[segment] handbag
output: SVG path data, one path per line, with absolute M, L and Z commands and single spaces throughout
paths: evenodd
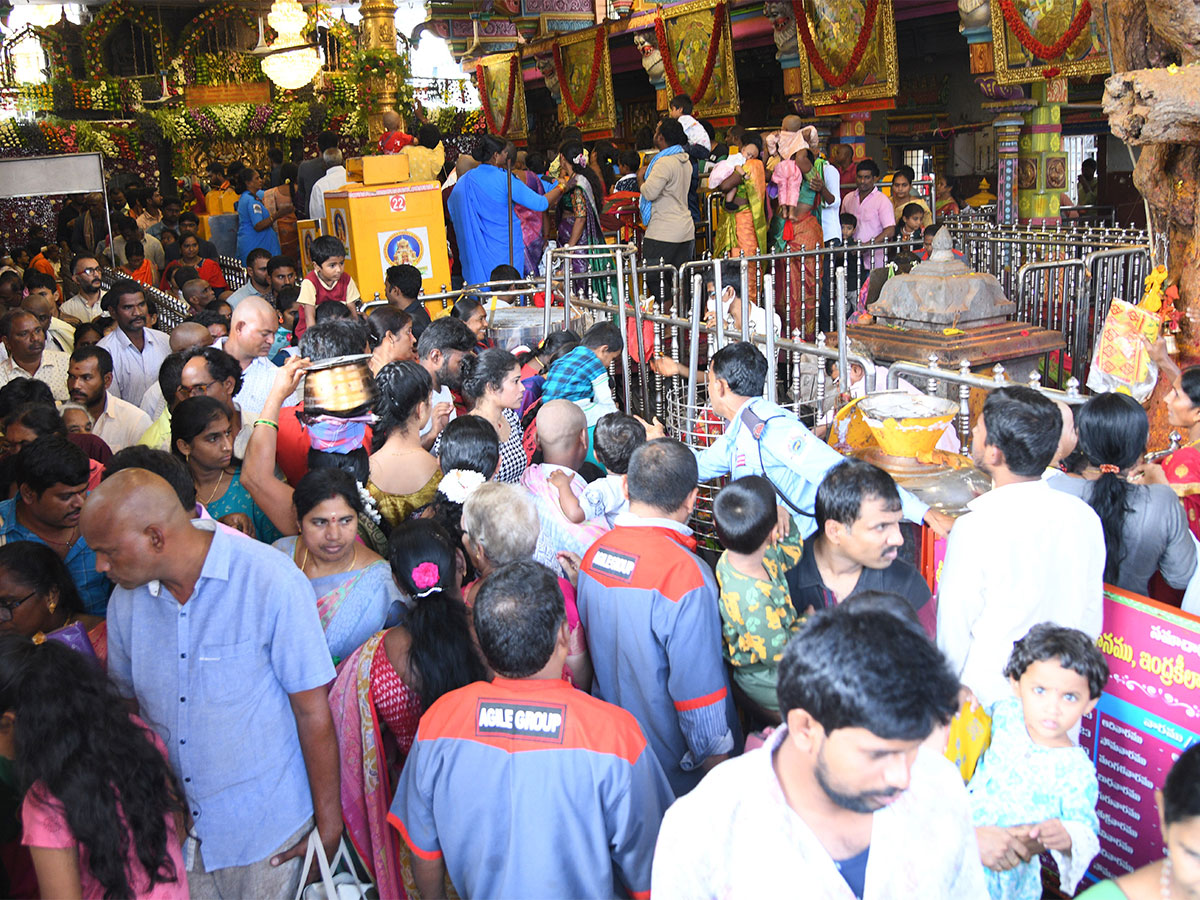
M 344 836 L 339 841 L 339 845 L 332 862 L 327 859 L 318 831 L 315 826 L 309 834 L 304 862 L 295 900 L 378 900 L 378 892 L 370 882 L 360 881 Z M 306 884 L 315 857 L 322 879 L 311 884 Z M 345 864 L 347 871 L 332 874 L 341 863 Z

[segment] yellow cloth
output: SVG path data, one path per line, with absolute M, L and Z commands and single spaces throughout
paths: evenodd
M 161 414 L 139 439 L 138 444 L 170 452 L 171 421 L 169 410 L 164 408 Z
M 210 216 L 215 215 L 237 213 L 237 206 L 238 194 L 230 188 L 209 191 L 205 198 L 207 212 Z
M 934 220 L 928 205 L 925 200 L 917 196 L 911 194 L 908 198 L 903 201 L 899 201 L 893 198 L 894 212 L 895 222 L 898 234 L 902 224 L 902 209 L 910 203 L 914 203 L 920 206 L 923 211 L 923 218 L 921 228 L 928 228 Z
M 409 180 L 422 182 L 427 181 L 438 181 L 445 162 L 445 155 L 443 143 L 439 142 L 436 147 L 431 149 L 417 144 L 410 144 L 401 149 L 400 154 L 408 159 L 409 167 Z
M 392 527 L 409 518 L 418 510 L 432 502 L 443 474 L 438 468 L 426 483 L 417 491 L 409 494 L 399 495 L 384 492 L 369 479 L 367 486 L 367 490 L 375 501 L 384 520 Z
M 974 773 L 979 761 L 990 744 L 991 734 L 991 719 L 979 704 L 973 711 L 964 703 L 951 722 L 949 728 L 945 756 L 959 769 L 965 783 L 969 782 Z

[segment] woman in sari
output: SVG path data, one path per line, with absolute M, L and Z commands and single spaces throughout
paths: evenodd
M 766 173 L 761 160 L 762 140 L 756 133 L 746 132 L 741 139 L 740 152 L 731 156 L 726 162 L 732 164 L 732 172 L 725 174 L 725 168 L 715 167 L 708 188 L 734 194 L 719 213 L 714 243 L 717 256 L 755 256 L 766 252 L 768 222 L 765 211 L 766 185 Z M 757 264 L 749 265 L 749 301 L 755 303 L 757 296 Z
M 922 229 L 929 227 L 933 222 L 933 217 L 928 205 L 923 198 L 912 193 L 912 184 L 916 177 L 913 168 L 905 164 L 896 169 L 892 176 L 891 187 L 891 199 L 894 209 L 894 219 L 898 225 L 902 220 L 904 207 L 913 202 L 922 208 L 923 217 L 921 225 Z
M 429 373 L 417 362 L 405 361 L 386 364 L 375 377 L 379 395 L 374 408 L 377 419 L 372 440 L 377 448 L 370 457 L 370 476 L 366 486 L 388 526 L 394 527 L 433 502 L 442 475 L 437 458 L 422 446 L 419 432 L 430 419 L 432 382 Z
M 442 694 L 490 677 L 476 645 L 461 591 L 462 552 L 441 527 L 424 519 L 405 522 L 393 532 L 389 546 L 389 563 L 397 586 L 412 599 L 406 623 L 376 634 L 344 661 L 329 694 L 340 754 L 341 796 L 346 830 L 382 898 L 404 898 L 415 894 L 410 852 L 387 819 L 397 777 L 416 735 L 419 718 Z
M 564 179 L 565 189 L 558 205 L 559 221 L 557 236 L 559 245 L 563 247 L 591 246 L 605 244 L 599 219 L 599 201 L 604 197 L 604 186 L 596 172 L 587 165 L 587 158 L 582 143 L 576 140 L 569 140 L 560 147 L 559 165 L 560 177 Z M 572 276 L 591 271 L 598 272 L 609 268 L 603 256 L 590 259 L 578 258 L 571 261 Z M 593 279 L 592 292 L 599 291 L 603 298 L 607 296 L 607 279 Z M 576 289 L 587 290 L 581 283 Z
M 817 156 L 819 140 L 815 127 L 808 126 L 797 132 L 781 132 L 779 136 L 779 151 L 782 158 L 773 171 L 772 180 L 778 187 L 781 206 L 787 211 L 784 234 L 789 250 L 796 252 L 819 249 L 824 241 L 819 210 L 824 205 L 835 201 L 824 180 L 825 160 Z M 785 305 L 782 296 L 777 304 L 777 310 L 786 323 L 787 335 L 800 326 L 806 339 L 815 337 L 818 300 L 817 280 L 819 276 L 818 262 L 814 257 L 803 261 L 797 258 L 791 261 L 791 289 Z
M 1150 353 L 1164 377 L 1171 381 L 1172 387 L 1164 399 L 1167 411 L 1168 423 L 1186 437 L 1186 442 L 1181 447 L 1158 462 L 1139 465 L 1129 475 L 1134 484 L 1169 484 L 1182 500 L 1187 517 L 1188 526 L 1194 536 L 1200 541 L 1200 419 L 1200 366 L 1190 367 L 1181 371 L 1167 352 L 1165 341 L 1160 337 L 1151 348 Z
M 62 559 L 46 544 L 30 541 L 14 541 L 0 547 L 0 633 L 13 632 L 31 638 L 38 643 L 46 637 L 62 640 L 69 645 L 86 651 L 82 642 L 90 643 L 90 649 L 103 664 L 106 660 L 107 632 L 105 618 L 84 613 L 83 604 L 74 580 Z
M 521 225 L 524 246 L 524 274 L 528 276 L 537 275 L 540 271 L 543 251 L 545 246 L 546 222 L 547 213 L 519 206 L 515 209 Z M 544 195 L 546 191 L 542 181 L 538 175 L 526 168 L 524 150 L 518 154 L 518 161 L 513 171 L 514 176 L 525 183 L 531 190 L 540 195 Z
M 935 180 L 935 214 L 938 220 L 947 215 L 957 215 L 960 211 L 960 206 L 954 195 L 954 188 L 946 174 L 938 174 Z
M 374 633 L 402 621 L 403 601 L 385 561 L 357 540 L 358 518 L 365 507 L 353 478 L 347 471 L 333 467 L 309 471 L 295 487 L 293 498 L 299 535 L 278 539 L 273 546 L 289 556 L 310 581 L 317 598 L 317 609 L 331 655 L 336 663 L 359 647 Z
M 174 408 L 171 417 L 171 445 L 174 452 L 187 466 L 195 484 L 198 499 L 212 517 L 266 543 L 272 543 L 280 537 L 279 531 L 241 483 L 240 462 L 234 456 L 230 419 L 223 404 L 211 396 L 188 397 Z

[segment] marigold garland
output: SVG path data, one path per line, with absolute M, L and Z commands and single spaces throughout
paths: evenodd
M 485 69 L 481 63 L 476 63 L 476 77 L 483 111 L 490 132 L 497 135 L 502 136 L 507 134 L 510 122 L 516 86 L 516 77 L 518 69 L 518 57 L 515 53 L 510 57 L 508 91 L 502 127 L 497 127 L 494 117 L 487 86 Z
M 724 25 L 726 10 L 726 2 L 720 2 L 714 7 L 713 38 L 710 42 L 704 69 L 695 91 L 689 94 L 693 103 L 697 103 L 706 92 L 713 73 Z M 686 93 L 678 79 L 666 34 L 665 26 L 660 9 L 655 18 L 655 32 L 668 83 L 674 95 Z
M 800 36 L 804 45 L 808 61 L 828 86 L 837 88 L 844 85 L 857 69 L 861 62 L 874 29 L 879 0 L 867 0 L 865 7 L 863 24 L 849 59 L 841 71 L 835 73 L 828 67 L 815 45 L 809 20 L 802 0 L 791 0 Z
M 1041 43 L 1030 31 L 1016 9 L 1013 0 L 998 0 L 1005 22 L 1023 48 L 1040 59 L 1050 61 L 1058 58 L 1074 43 L 1091 18 L 1093 10 L 1089 0 L 1083 0 L 1068 28 L 1055 44 L 1048 45 Z
M 561 51 L 558 42 L 554 43 L 552 48 L 553 62 L 563 98 L 574 117 L 580 120 L 592 105 L 599 74 L 604 46 L 607 36 L 604 28 L 598 27 L 596 32 L 590 78 L 582 103 L 577 106 L 572 96 L 561 57 Z

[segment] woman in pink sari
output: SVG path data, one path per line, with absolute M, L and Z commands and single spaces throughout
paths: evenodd
M 442 528 L 428 520 L 414 519 L 402 523 L 393 531 L 389 559 L 395 582 L 411 602 L 406 623 L 376 634 L 342 663 L 329 696 L 339 744 L 343 815 L 347 832 L 383 898 L 404 898 L 415 894 L 409 851 L 387 819 L 396 778 L 412 745 L 421 714 L 441 695 L 490 676 L 476 645 L 461 591 L 462 553 Z
M 545 240 L 547 212 L 533 210 L 517 205 L 515 210 L 521 225 L 524 248 L 524 268 L 523 275 L 530 276 L 539 274 Z M 540 195 L 545 195 L 545 186 L 537 174 L 526 167 L 524 150 L 518 154 L 518 162 L 512 173 L 532 190 Z

